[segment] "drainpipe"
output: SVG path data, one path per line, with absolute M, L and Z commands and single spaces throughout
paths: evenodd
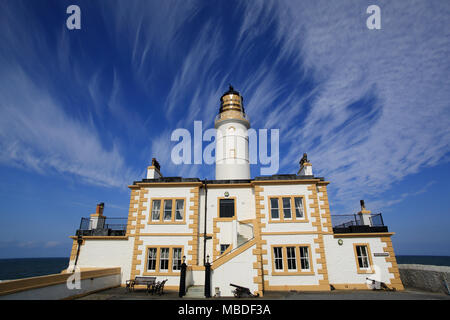
M 82 235 L 79 234 L 77 238 L 78 247 L 77 250 L 76 258 L 74 266 L 73 272 L 75 272 L 75 270 L 77 263 L 79 255 L 80 249 L 81 246 L 83 242 Z
M 204 184 L 205 192 L 205 208 L 204 227 L 204 249 L 203 260 L 203 264 L 206 265 L 206 250 L 207 232 L 207 186 L 206 179 L 204 179 L 203 184 Z

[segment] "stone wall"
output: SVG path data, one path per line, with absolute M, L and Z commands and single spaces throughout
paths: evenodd
M 71 273 L 63 272 L 63 273 L 6 281 L 0 283 L 0 300 L 44 300 L 67 299 L 71 299 L 86 295 L 95 292 L 111 288 L 120 286 L 121 280 L 121 268 L 93 268 L 89 270 L 82 270 L 78 273 Z M 72 281 L 79 280 L 78 284 Z
M 449 294 L 448 288 L 446 288 L 446 284 L 450 289 L 450 267 L 444 266 L 418 265 L 419 264 L 398 264 L 401 279 L 403 284 L 406 288 L 418 289 L 432 292 L 436 292 Z

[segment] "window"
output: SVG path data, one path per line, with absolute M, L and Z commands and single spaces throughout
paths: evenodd
M 353 246 L 354 246 L 354 250 L 356 262 L 357 273 L 365 274 L 366 273 L 374 273 L 372 261 L 370 248 L 368 243 L 354 243 Z
M 165 271 L 169 269 L 169 248 L 161 248 L 160 251 L 160 269 L 161 271 Z
M 287 254 L 287 264 L 288 270 L 297 270 L 296 261 L 295 247 L 288 247 L 286 248 Z
M 235 216 L 235 204 L 234 199 L 220 199 L 220 206 L 219 217 L 222 218 L 231 218 Z
M 157 251 L 157 248 L 149 248 L 148 251 L 148 259 L 147 270 L 156 270 Z
M 181 270 L 182 259 L 181 255 L 182 253 L 182 249 L 180 248 L 173 248 L 173 259 L 172 270 Z
M 290 219 L 292 218 L 291 211 L 291 198 L 283 197 L 285 198 L 282 198 L 283 207 L 284 219 Z
M 356 246 L 357 256 L 358 264 L 360 268 L 369 268 L 369 264 L 367 252 L 367 247 L 365 246 Z
M 302 218 L 304 217 L 303 206 L 303 201 L 301 197 L 296 197 L 294 198 L 294 202 L 295 212 L 296 218 Z
M 309 256 L 308 247 L 303 246 L 299 248 L 300 250 L 300 264 L 301 270 L 308 270 L 310 269 L 309 262 Z
M 176 201 L 175 216 L 175 220 L 180 221 L 181 221 L 185 218 L 183 217 L 184 209 L 184 199 L 177 199 Z
M 168 221 L 172 220 L 172 200 L 165 200 L 164 203 L 164 221 Z
M 272 198 L 270 199 L 271 205 L 271 215 L 272 219 L 279 219 L 279 213 L 278 198 Z
M 275 247 L 273 248 L 274 252 L 274 256 L 275 270 L 283 270 L 283 262 L 282 247 Z
M 276 276 L 295 275 L 311 275 L 315 274 L 312 266 L 312 262 L 310 256 L 310 244 L 286 244 L 284 245 L 278 245 L 272 246 L 272 275 Z
M 161 200 L 153 200 L 152 205 L 152 220 L 154 221 L 158 221 L 160 220 L 160 216 Z
M 173 246 L 165 246 L 161 247 L 157 246 L 153 246 L 151 247 L 147 247 L 147 256 L 146 265 L 144 271 L 144 275 L 179 275 L 179 270 L 181 270 L 182 259 L 183 253 L 183 247 Z
M 177 199 L 163 198 L 161 199 L 153 199 L 151 202 L 151 216 L 149 220 L 149 224 L 162 224 L 167 223 L 171 224 L 173 223 L 177 224 L 181 223 L 185 223 L 185 199 Z
M 304 200 L 302 196 L 276 196 L 274 197 L 269 197 L 269 210 L 270 214 L 269 218 L 269 222 L 309 222 L 306 218 L 305 206 Z
M 220 247 L 220 254 L 222 254 L 229 248 L 230 244 L 221 244 Z

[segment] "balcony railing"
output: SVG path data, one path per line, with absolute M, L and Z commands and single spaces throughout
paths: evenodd
M 127 218 L 113 218 L 96 217 L 92 218 L 81 218 L 80 226 L 78 230 L 76 231 L 76 235 L 89 236 L 123 236 L 126 234 L 127 226 Z
M 332 225 L 334 233 L 359 233 L 382 232 L 388 232 L 388 228 L 384 224 L 381 212 L 376 214 L 365 214 L 361 215 L 357 214 L 347 215 L 331 215 Z

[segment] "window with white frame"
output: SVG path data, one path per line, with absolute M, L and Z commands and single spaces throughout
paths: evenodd
M 175 220 L 180 221 L 182 221 L 184 217 L 183 218 L 184 208 L 184 199 L 178 199 L 176 200 L 175 211 Z
M 271 218 L 274 219 L 279 219 L 279 207 L 278 198 L 272 198 L 270 199 L 271 207 Z
M 285 195 L 283 196 L 273 196 L 269 197 L 269 221 L 276 222 L 306 222 L 306 214 L 304 204 L 304 200 L 302 196 L 289 196 Z
M 155 271 L 156 270 L 157 254 L 157 248 L 149 248 L 148 251 L 148 257 L 147 270 Z
M 286 248 L 287 256 L 287 266 L 288 270 L 297 270 L 296 259 L 296 248 L 294 247 L 288 247 Z
M 303 218 L 304 216 L 303 199 L 300 197 L 295 197 L 294 200 L 295 212 L 296 218 Z
M 309 253 L 308 249 L 310 249 L 306 246 L 301 246 L 300 248 L 299 246 L 300 252 L 300 264 L 301 270 L 308 270 L 310 269 L 309 258 Z
M 152 205 L 152 220 L 154 221 L 158 221 L 160 220 L 160 216 L 161 200 L 153 200 Z
M 357 245 L 356 248 L 357 257 L 359 268 L 363 269 L 367 269 L 370 267 L 369 262 L 367 247 L 368 246 L 362 245 Z
M 160 251 L 160 270 L 163 271 L 167 271 L 169 268 L 169 248 L 161 248 Z
M 181 255 L 182 253 L 182 249 L 180 248 L 173 248 L 173 253 L 172 258 L 173 256 L 172 266 L 172 270 L 181 270 L 182 259 Z
M 283 197 L 282 200 L 283 209 L 284 219 L 290 219 L 292 218 L 291 209 L 291 198 L 289 197 Z
M 274 260 L 275 270 L 283 270 L 283 253 L 282 247 L 275 247 L 273 248 L 274 252 Z
M 163 219 L 166 221 L 170 221 L 172 218 L 172 199 L 169 199 L 164 201 L 164 212 Z

